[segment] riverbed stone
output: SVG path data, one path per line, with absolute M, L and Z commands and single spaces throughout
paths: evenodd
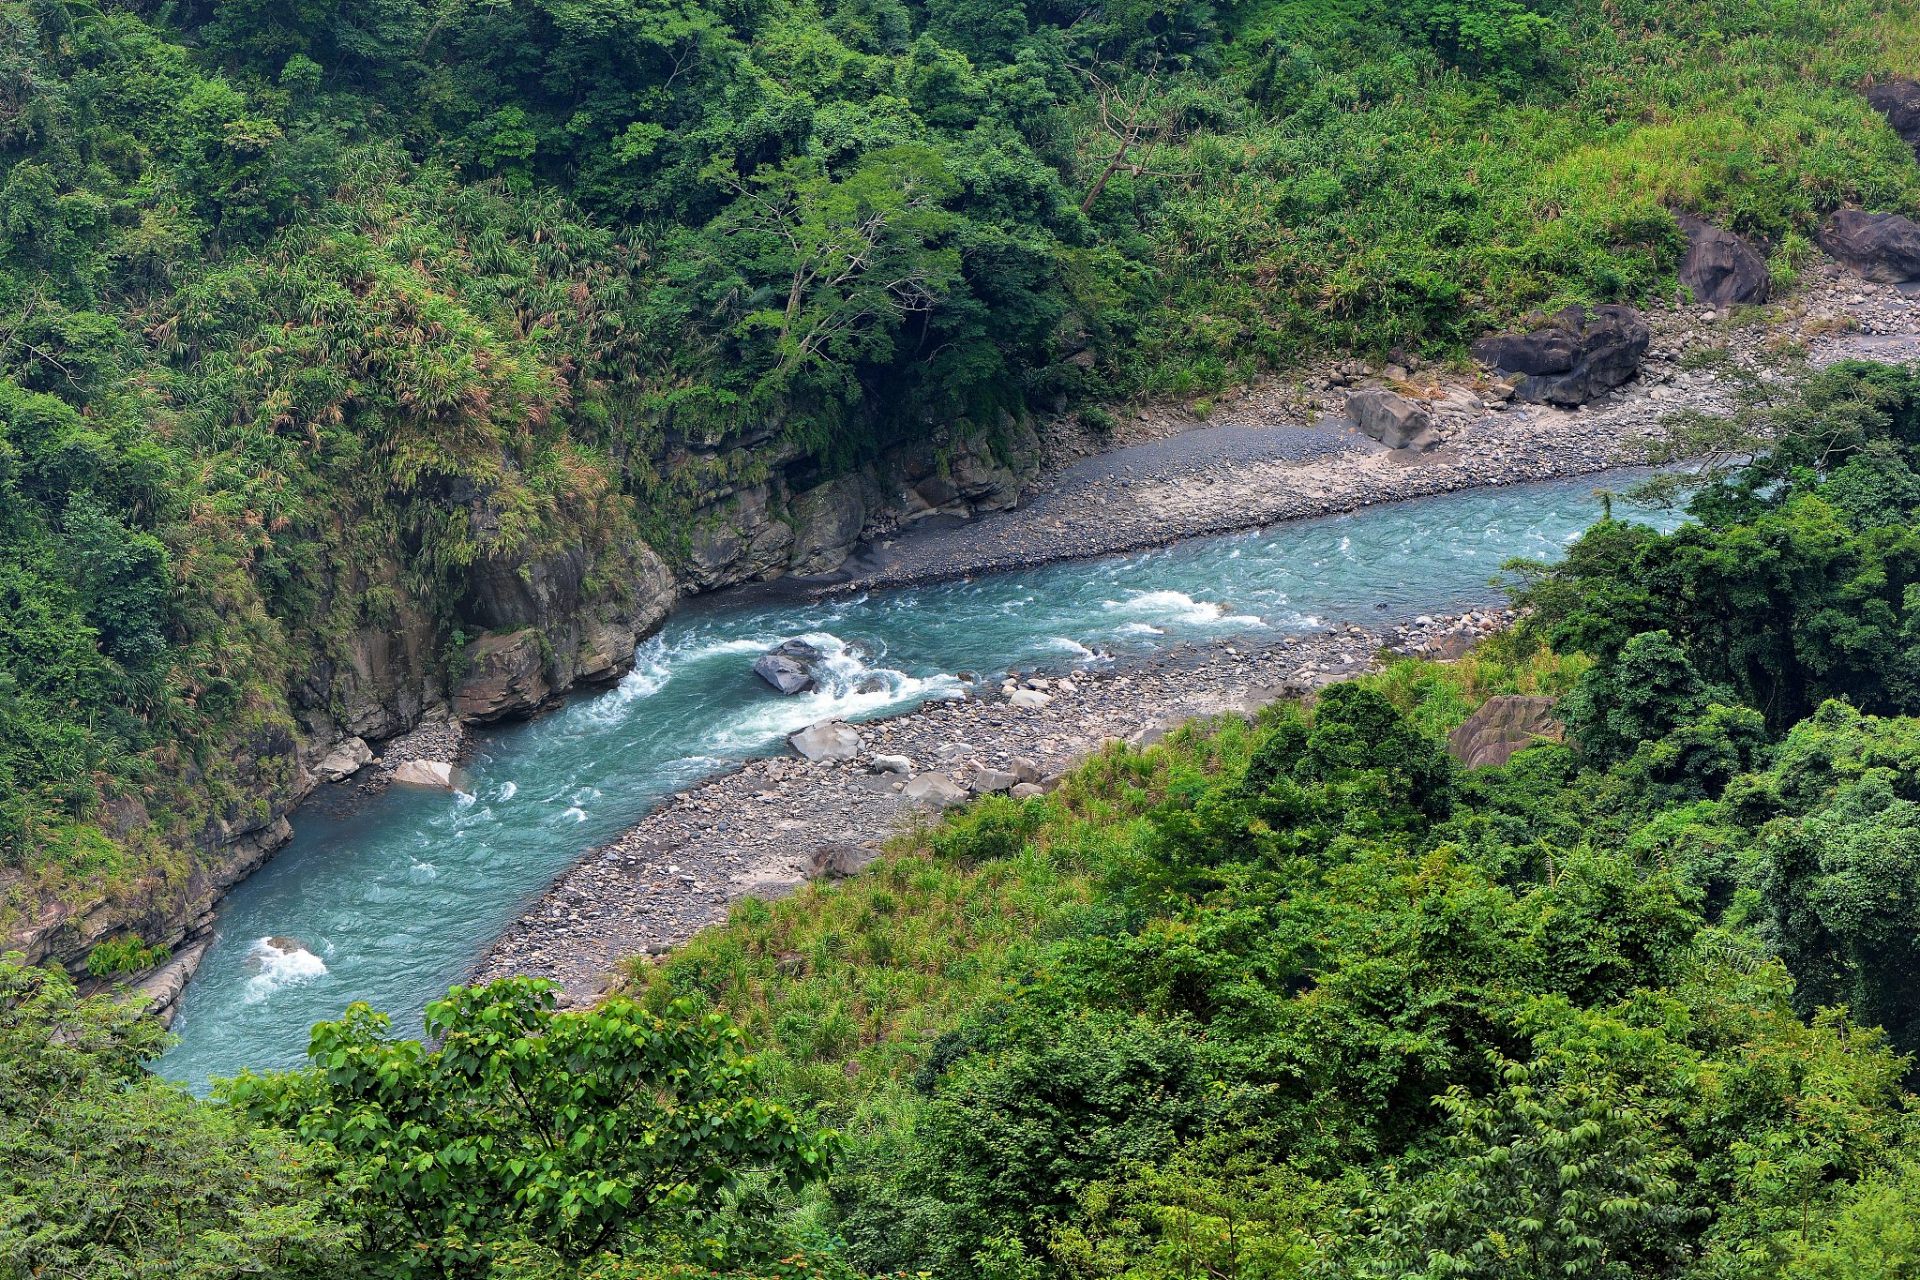
M 858 874 L 866 869 L 878 856 L 877 852 L 864 846 L 849 842 L 835 842 L 817 846 L 808 856 L 802 869 L 807 879 L 843 878 Z
M 1381 388 L 1370 388 L 1355 393 L 1347 398 L 1347 411 L 1362 432 L 1392 449 L 1415 447 L 1430 448 L 1437 441 L 1432 432 L 1432 416 L 1426 407 L 1394 392 Z
M 962 803 L 969 798 L 969 791 L 955 783 L 945 772 L 931 771 L 919 775 L 907 783 L 901 793 L 903 799 L 911 803 L 943 809 Z
M 324 782 L 338 782 L 350 776 L 373 759 L 373 752 L 364 739 L 356 736 L 349 736 L 336 745 L 318 761 L 313 770 L 315 776 Z
M 870 764 L 872 771 L 876 773 L 907 776 L 913 773 L 913 762 L 905 755 L 879 754 L 872 757 Z
M 839 762 L 854 759 L 860 752 L 859 732 L 842 721 L 826 721 L 806 728 L 789 736 L 788 742 L 799 755 L 813 763 Z
M 1018 781 L 1012 773 L 992 768 L 982 768 L 975 771 L 970 780 L 970 789 L 979 794 L 988 794 L 1009 791 Z
M 446 762 L 415 759 L 401 762 L 393 771 L 392 781 L 397 784 L 448 790 L 455 789 L 455 770 L 453 764 Z
M 1051 695 L 1034 689 L 1017 688 L 1007 695 L 1007 701 L 1016 708 L 1029 709 L 1039 709 L 1048 706 L 1053 700 Z
M 1592 308 L 1569 306 L 1529 332 L 1491 335 L 1471 345 L 1474 357 L 1513 381 L 1515 400 L 1575 407 L 1634 378 L 1651 342 L 1651 329 L 1636 309 L 1610 303 Z

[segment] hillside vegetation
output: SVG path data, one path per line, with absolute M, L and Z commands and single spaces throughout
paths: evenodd
M 1920 208 L 1914 158 L 1856 91 L 1865 77 L 1920 70 L 1920 18 L 1881 0 L 1489 0 L 1004 3 L 999 0 L 373 0 L 136 4 L 19 0 L 0 9 L 0 861 L 9 929 L 53 899 L 166 903 L 218 843 L 274 817 L 294 786 L 293 742 L 341 712 L 356 636 L 424 635 L 428 663 L 453 672 L 486 623 L 475 590 L 555 556 L 581 556 L 588 596 L 631 580 L 642 538 L 672 557 L 698 504 L 777 459 L 827 477 L 934 428 L 1150 394 L 1196 395 L 1323 350 L 1452 352 L 1486 326 L 1540 305 L 1665 294 L 1680 241 L 1671 210 L 1688 208 L 1768 243 L 1782 284 L 1804 265 L 1820 212 L 1843 203 Z
M 1452 665 L 1405 662 L 1258 717 L 1189 725 L 1159 747 L 1106 750 L 1041 798 L 989 797 L 902 842 L 870 873 L 771 904 L 753 899 L 664 961 L 635 960 L 629 989 L 589 1012 L 553 1014 L 547 988 L 524 978 L 452 993 L 427 1011 L 431 1043 L 396 1039 L 364 1005 L 315 1029 L 309 1070 L 227 1081 L 208 1105 L 138 1072 L 159 1033 L 108 998 L 79 1001 L 59 971 L 0 966 L 0 1276 L 468 1277 L 507 1280 L 926 1275 L 948 1280 L 1441 1280 L 1895 1280 L 1920 1266 L 1920 1115 L 1911 1089 L 1920 1028 L 1920 688 L 1908 678 L 1920 580 L 1920 372 L 1850 364 L 1771 408 L 1763 457 L 1704 486 L 1674 533 L 1605 519 L 1559 565 L 1522 567 L 1523 625 Z M 1441 738 L 1492 693 L 1556 694 L 1569 740 L 1531 745 L 1500 767 L 1461 770 Z

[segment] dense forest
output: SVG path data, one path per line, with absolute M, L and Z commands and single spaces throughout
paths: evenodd
M 1783 287 L 1810 261 L 1816 221 L 1837 205 L 1920 209 L 1920 170 L 1858 86 L 1920 64 L 1920 25 L 1908 6 L 1872 0 L 1405 0 L 1124 0 L 1092 5 L 986 0 L 344 0 L 340 3 L 20 1 L 5 4 L 0 135 L 0 927 L 31 927 L 48 903 L 180 904 L 216 851 L 281 820 L 301 787 L 300 744 L 400 732 L 419 714 L 419 681 L 459 672 L 474 638 L 501 620 L 481 596 L 569 556 L 574 594 L 612 610 L 653 551 L 674 561 L 703 502 L 772 466 L 830 478 L 889 446 L 967 423 L 1004 438 L 1008 422 L 1160 394 L 1203 404 L 1220 387 L 1323 351 L 1454 353 L 1490 325 L 1540 306 L 1670 293 L 1682 211 L 1707 215 L 1765 245 Z M 413 689 L 369 675 L 368 641 L 401 636 Z
M 1896 1280 L 1920 1268 L 1920 1107 L 1911 1091 L 1920 1034 L 1920 688 L 1910 672 L 1920 577 L 1920 373 L 1857 364 L 1831 370 L 1766 414 L 1764 456 L 1704 484 L 1674 533 L 1608 517 L 1555 566 L 1515 565 L 1524 622 L 1451 665 L 1410 661 L 1245 719 L 1191 724 L 1158 747 L 1107 749 L 1042 798 L 991 797 L 902 841 L 871 873 L 770 904 L 756 899 L 664 961 L 636 960 L 628 989 L 588 1012 L 554 1013 L 548 988 L 525 978 L 452 993 L 427 1011 L 428 1042 L 399 1039 L 364 1005 L 314 1030 L 310 1069 L 226 1081 L 208 1104 L 141 1073 L 162 1032 L 111 996 L 80 1000 L 60 970 L 0 963 L 0 1276 L 485 1277 L 550 1280 L 922 1275 L 962 1280 L 1387 1278 Z M 1490 768 L 1460 769 L 1442 741 L 1485 697 L 1512 692 L 1555 694 L 1568 732 Z

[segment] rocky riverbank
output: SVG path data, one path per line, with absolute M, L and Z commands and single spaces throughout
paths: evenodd
M 1173 404 L 1141 408 L 1118 426 L 1105 450 L 1090 454 L 1086 433 L 1059 427 L 1047 440 L 1055 462 L 1016 509 L 956 526 L 908 529 L 870 545 L 833 578 L 813 580 L 824 591 L 893 587 L 1146 547 L 1445 492 L 1588 474 L 1644 460 L 1664 421 L 1679 412 L 1726 413 L 1749 380 L 1785 380 L 1800 366 L 1856 358 L 1901 362 L 1920 358 L 1920 302 L 1827 263 L 1788 302 L 1735 310 L 1668 305 L 1644 313 L 1652 338 L 1636 379 L 1578 409 L 1512 402 L 1510 385 L 1468 367 L 1331 361 L 1292 379 L 1269 379 L 1211 405 L 1205 419 Z M 1420 406 L 1432 421 L 1424 449 L 1391 449 L 1360 431 L 1346 409 L 1354 392 L 1376 386 Z
M 849 760 L 813 762 L 792 756 L 759 759 L 678 795 L 612 842 L 592 851 L 525 912 L 475 968 L 479 981 L 517 973 L 557 980 L 570 1004 L 587 1003 L 603 992 L 628 957 L 661 953 L 725 916 L 732 903 L 746 896 L 780 896 L 819 876 L 850 874 L 867 864 L 893 835 L 947 806 L 987 791 L 1038 794 L 1073 763 L 1114 740 L 1141 744 L 1194 717 L 1243 713 L 1367 669 L 1384 648 L 1442 655 L 1456 653 L 1480 635 L 1505 624 L 1507 614 L 1493 610 L 1377 631 L 1353 626 L 1251 647 L 1246 640 L 1173 650 L 1135 666 L 1012 675 L 978 697 L 933 703 L 893 718 L 856 725 L 858 750 Z

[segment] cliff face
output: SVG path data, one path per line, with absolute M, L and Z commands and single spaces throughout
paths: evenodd
M 660 551 L 625 531 L 632 521 L 582 522 L 572 537 L 525 556 L 483 555 L 468 567 L 454 593 L 413 592 L 402 556 L 371 557 L 335 571 L 319 587 L 318 623 L 289 636 L 286 688 L 203 778 L 192 768 L 184 782 L 217 797 L 191 831 L 160 833 L 137 800 L 114 802 L 103 824 L 107 836 L 138 851 L 150 869 L 131 884 L 91 896 L 44 893 L 17 877 L 0 885 L 15 922 L 0 947 L 80 971 L 98 942 L 128 935 L 178 951 L 208 931 L 217 901 L 292 838 L 294 809 L 318 786 L 350 772 L 376 753 L 378 744 L 439 716 L 480 724 L 526 717 L 579 688 L 611 684 L 631 669 L 636 645 L 659 628 L 679 596 L 783 576 L 831 574 L 860 542 L 936 514 L 971 516 L 1012 506 L 1041 447 L 1029 423 L 1006 420 L 994 432 L 949 430 L 889 451 L 855 472 L 824 479 L 814 463 L 762 445 L 728 461 L 726 469 L 758 479 L 715 485 L 695 502 L 682 539 Z

